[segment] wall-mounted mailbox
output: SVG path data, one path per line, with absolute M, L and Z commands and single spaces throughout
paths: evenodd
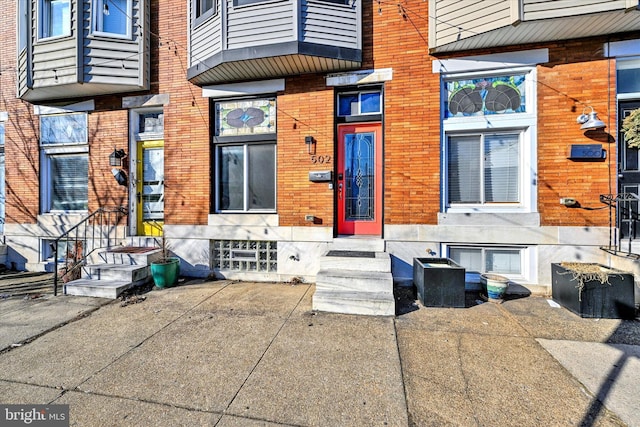
M 606 159 L 606 150 L 602 149 L 602 144 L 575 144 L 570 146 L 569 154 L 567 158 L 571 160 L 586 161 L 597 161 L 601 160 Z
M 312 171 L 310 172 L 309 173 L 309 180 L 313 182 L 331 182 L 332 180 L 332 171 Z

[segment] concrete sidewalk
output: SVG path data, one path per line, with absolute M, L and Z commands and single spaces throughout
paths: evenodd
M 311 310 L 312 285 L 190 281 L 187 285 L 146 293 L 146 301 L 129 305 L 86 298 L 82 304 L 67 296 L 49 297 L 37 303 L 24 299 L 0 301 L 1 348 L 0 359 L 0 404 L 70 404 L 71 426 L 175 426 L 179 425 L 256 426 L 294 425 L 299 426 L 440 426 L 445 425 L 528 426 L 553 425 L 640 426 L 638 350 L 640 343 L 640 322 L 582 319 L 564 309 L 551 307 L 545 299 L 532 297 L 509 301 L 499 305 L 487 303 L 464 309 L 425 308 L 410 301 L 400 317 L 389 318 L 316 313 Z M 586 371 L 593 378 L 581 378 Z M 37 339 L 24 338 L 32 333 Z

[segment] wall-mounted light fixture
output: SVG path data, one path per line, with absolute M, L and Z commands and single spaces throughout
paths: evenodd
M 583 112 L 577 119 L 578 123 L 582 124 L 581 129 L 584 130 L 588 130 L 601 129 L 606 127 L 606 124 L 597 118 L 597 114 L 594 109 L 590 106 L 583 108 Z M 589 107 L 591 111 L 587 115 L 586 111 Z
M 311 154 L 315 154 L 316 142 L 313 136 L 306 136 L 305 139 L 305 143 L 307 146 L 308 150 L 308 154 L 313 155 Z
M 110 166 L 114 166 L 121 167 L 122 165 L 122 159 L 127 156 L 125 152 L 122 148 L 118 150 L 114 148 L 114 150 L 109 156 L 109 164 Z

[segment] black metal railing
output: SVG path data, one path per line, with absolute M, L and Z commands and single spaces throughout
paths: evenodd
M 101 208 L 90 214 L 78 223 L 55 239 L 51 244 L 54 260 L 54 296 L 57 296 L 58 280 L 68 281 L 80 278 L 82 266 L 86 264 L 87 257 L 97 250 L 114 246 L 127 236 L 126 220 L 121 224 L 123 218 L 127 216 L 127 211 L 125 207 L 120 206 L 109 208 Z M 64 266 L 58 271 L 59 254 L 61 245 L 64 245 L 65 254 L 63 260 Z
M 604 195 L 600 195 L 600 201 L 615 209 L 616 224 L 610 224 L 610 245 L 607 250 L 614 253 L 623 253 L 622 246 L 623 241 L 627 243 L 626 254 L 633 255 L 632 250 L 632 244 L 638 232 L 638 227 L 640 220 L 639 210 L 640 202 L 640 197 L 634 193 L 620 193 L 616 195 L 610 194 Z

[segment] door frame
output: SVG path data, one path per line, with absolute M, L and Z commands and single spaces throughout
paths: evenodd
M 350 123 L 337 124 L 336 159 L 335 165 L 336 169 L 335 206 L 336 217 L 335 226 L 337 236 L 358 235 L 383 237 L 384 196 L 383 155 L 384 147 L 382 122 L 373 122 Z M 375 162 L 374 194 L 375 200 L 373 221 L 348 221 L 344 220 L 345 210 L 345 201 L 344 197 L 346 184 L 340 178 L 344 168 L 343 140 L 345 133 L 350 132 L 367 132 L 371 131 L 375 133 Z
M 128 187 L 129 192 L 128 199 L 128 208 L 129 214 L 128 225 L 131 236 L 143 236 L 143 230 L 139 230 L 138 223 L 138 216 L 139 212 L 137 200 L 138 161 L 143 162 L 138 156 L 138 148 L 139 144 L 147 141 L 162 141 L 164 145 L 164 124 L 163 120 L 160 128 L 146 129 L 140 119 L 146 114 L 163 114 L 165 109 L 161 106 L 135 108 L 129 109 L 129 131 L 128 158 L 129 162 L 128 167 L 129 178 Z
M 143 204 L 142 197 L 144 194 L 144 183 L 142 182 L 144 175 L 144 158 L 143 151 L 146 149 L 162 149 L 163 161 L 163 178 L 165 173 L 164 160 L 164 140 L 141 140 L 136 142 L 136 156 L 139 161 L 136 162 L 136 171 L 135 175 L 138 179 L 135 180 L 132 192 L 132 197 L 136 213 L 135 218 L 136 228 L 139 236 L 161 236 L 164 223 L 164 208 L 163 211 L 163 220 L 158 220 L 144 221 L 142 209 Z M 162 201 L 164 202 L 164 181 L 162 181 L 163 191 L 163 197 Z M 140 199 L 138 196 L 140 193 Z
M 617 177 L 616 190 L 618 194 L 629 192 L 624 188 L 626 184 L 636 187 L 635 191 L 630 191 L 640 194 L 640 157 L 640 152 L 636 149 L 629 149 L 634 151 L 638 157 L 636 160 L 638 167 L 637 171 L 628 171 L 624 168 L 626 163 L 625 159 L 628 152 L 622 131 L 623 109 L 632 109 L 640 108 L 640 99 L 632 99 L 624 100 L 620 99 L 617 103 L 617 122 L 618 126 L 617 143 L 616 149 L 617 153 Z M 616 225 L 619 231 L 619 238 L 629 238 L 630 224 L 623 223 L 621 212 L 617 211 Z M 627 207 L 631 209 L 635 208 L 637 214 L 638 202 L 631 201 Z M 639 231 L 633 226 L 634 234 L 633 238 L 637 238 Z M 625 181 L 625 177 L 630 178 L 635 177 L 636 179 L 630 183 Z

